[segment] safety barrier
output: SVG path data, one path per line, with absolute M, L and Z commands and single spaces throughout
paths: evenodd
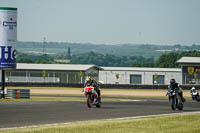
M 7 89 L 9 90 L 5 91 L 5 98 L 9 98 L 22 99 L 30 99 L 30 90 L 28 89 Z

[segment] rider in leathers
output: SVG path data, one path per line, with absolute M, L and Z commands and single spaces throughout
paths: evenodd
M 179 92 L 178 90 L 179 93 L 178 94 L 180 95 L 182 102 L 185 102 L 185 98 L 183 96 L 182 88 L 180 88 L 178 83 L 176 83 L 175 79 L 171 79 L 170 82 L 170 84 L 169 89 L 170 87 L 173 91 L 175 88 L 178 88 Z
M 197 91 L 197 96 L 199 96 L 198 90 L 194 87 L 192 87 L 190 91 L 191 97 L 193 94 L 193 92 Z
M 96 81 L 91 79 L 91 77 L 87 77 L 86 80 L 85 86 L 93 86 L 97 93 L 99 98 L 100 101 L 101 99 L 100 87 Z

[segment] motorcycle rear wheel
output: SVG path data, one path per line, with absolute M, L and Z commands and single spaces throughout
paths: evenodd
M 178 97 L 177 100 L 177 107 L 179 110 L 183 110 L 183 103 L 180 97 Z
M 101 108 L 101 102 L 97 102 L 99 103 L 95 106 L 98 108 Z
M 197 96 L 196 99 L 197 102 L 200 102 L 200 96 Z
M 179 110 L 183 110 L 183 104 L 181 103 L 179 103 L 178 108 Z

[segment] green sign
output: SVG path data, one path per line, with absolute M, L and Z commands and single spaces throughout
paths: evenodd
M 83 72 L 79 72 L 79 76 L 82 77 L 83 76 Z
M 116 79 L 119 79 L 119 73 L 116 73 L 115 77 L 116 75 Z
M 156 72 L 154 75 L 154 78 L 155 80 L 158 79 L 158 76 Z
M 46 76 L 46 71 L 44 69 L 42 72 L 42 76 L 45 80 Z

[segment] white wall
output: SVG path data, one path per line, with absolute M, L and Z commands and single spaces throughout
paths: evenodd
M 165 84 L 169 84 L 170 80 L 170 79 L 175 78 L 178 83 L 182 84 L 182 76 L 181 72 L 147 72 L 146 70 L 146 72 L 138 71 L 100 71 L 99 74 L 99 80 L 104 82 L 106 84 L 117 84 L 115 83 L 124 84 L 130 84 L 130 75 L 133 74 L 138 74 L 142 76 L 141 79 L 142 77 L 142 84 L 150 85 L 153 84 L 153 75 L 155 75 L 155 73 L 157 73 L 157 75 L 164 75 L 165 79 Z M 116 74 L 118 73 L 119 75 L 119 79 L 116 78 Z

